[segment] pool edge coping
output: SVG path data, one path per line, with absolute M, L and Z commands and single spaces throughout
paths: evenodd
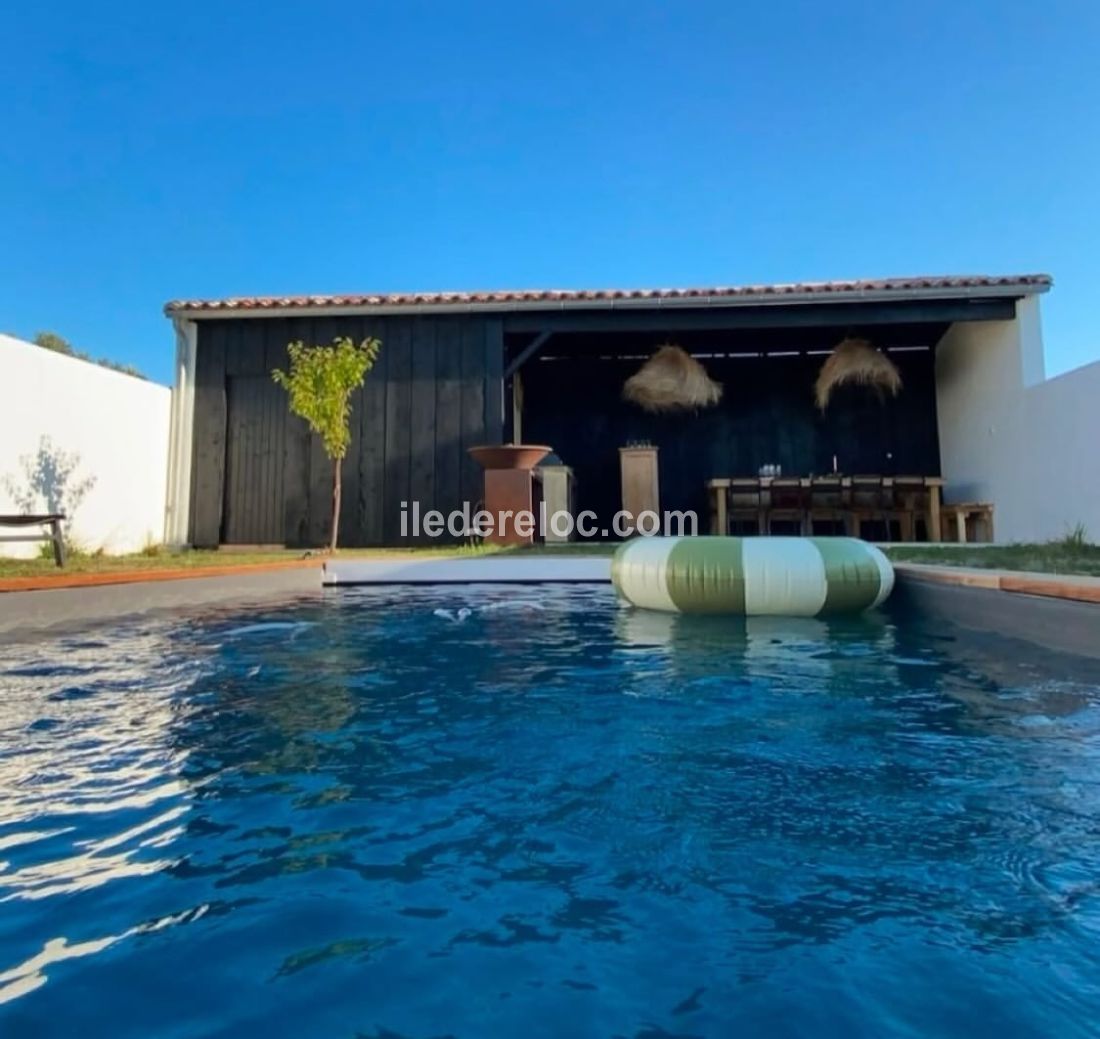
M 976 568 L 971 568 L 901 562 L 893 562 L 895 574 L 903 579 L 959 587 L 975 588 L 1015 595 L 1030 595 L 1100 606 L 1100 578 L 1086 576 Z
M 507 568 L 509 575 L 497 574 L 473 583 L 578 582 L 604 583 L 610 580 L 610 557 L 564 556 L 557 558 L 541 556 L 533 559 L 499 558 L 471 559 L 453 558 L 385 560 L 351 559 L 343 561 L 318 557 L 245 564 L 228 563 L 205 566 L 0 578 L 0 594 L 195 579 L 312 568 L 321 571 L 321 584 L 326 587 L 349 587 L 360 583 L 375 584 L 431 583 L 440 579 L 429 575 L 442 565 L 448 570 L 480 569 L 476 564 Z M 1057 599 L 1100 605 L 1100 577 L 963 567 L 891 561 L 896 574 L 900 579 Z M 367 567 L 379 573 L 365 581 L 325 580 L 333 564 L 337 567 Z M 395 568 L 419 570 L 423 576 L 388 578 L 382 574 Z M 569 577 L 560 573 L 566 561 L 589 571 L 590 575 Z M 444 576 L 441 583 L 466 582 L 472 578 Z M 606 565 L 607 575 L 590 576 L 592 570 Z

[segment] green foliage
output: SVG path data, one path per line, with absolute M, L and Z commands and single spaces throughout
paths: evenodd
M 93 362 L 100 366 L 112 370 L 137 378 L 148 381 L 148 377 L 139 369 L 132 365 L 112 361 L 107 359 L 102 358 Z
M 70 343 L 61 336 L 51 331 L 39 331 L 34 337 L 33 342 L 40 347 L 69 356 L 80 356 Z
M 67 566 L 78 560 L 84 561 L 102 558 L 105 554 L 102 547 L 91 551 L 85 542 L 72 536 L 66 532 L 63 536 Z M 50 564 L 51 568 L 56 565 L 52 541 L 46 541 L 39 544 L 37 550 L 37 558 Z
M 362 384 L 367 373 L 373 365 L 381 345 L 377 339 L 367 339 L 357 346 L 348 337 L 334 339 L 332 346 L 307 346 L 301 342 L 289 343 L 290 373 L 275 368 L 272 373 L 273 380 L 288 392 L 290 411 L 306 420 L 311 430 L 321 438 L 326 453 L 333 462 L 333 492 L 329 550 L 334 552 L 337 546 L 341 496 L 341 465 L 350 444 L 350 394 Z
M 1079 522 L 1069 529 L 1065 535 L 1055 543 L 1070 551 L 1079 550 L 1085 547 L 1089 544 L 1087 534 L 1087 530 L 1084 524 Z
M 100 366 L 142 379 L 146 379 L 145 375 L 134 366 L 115 362 L 105 358 L 96 359 L 84 352 L 77 350 L 63 337 L 51 331 L 41 331 L 36 333 L 32 341 L 36 345 L 42 348 L 81 360 L 96 364 Z
M 273 380 L 288 392 L 290 411 L 306 420 L 312 431 L 321 437 L 327 456 L 333 460 L 344 459 L 350 442 L 350 394 L 360 386 L 374 363 L 381 345 L 378 339 L 367 339 L 357 346 L 350 338 L 336 338 L 331 346 L 308 346 L 298 341 L 287 345 L 291 365 L 288 373 L 276 368 L 272 373 Z

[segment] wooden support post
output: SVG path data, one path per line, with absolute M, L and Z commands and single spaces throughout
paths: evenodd
M 928 511 L 928 537 L 930 542 L 938 543 L 942 540 L 941 521 L 941 487 L 935 483 L 929 485 L 927 489 Z
M 60 519 L 55 518 L 50 523 L 51 532 L 55 562 L 58 567 L 64 567 L 65 563 L 65 551 L 61 523 Z
M 512 432 L 511 443 L 523 444 L 522 424 L 523 412 L 523 384 L 521 372 L 517 371 L 514 375 L 512 381 Z
M 724 487 L 717 487 L 713 490 L 715 501 L 715 519 L 714 524 L 715 528 L 712 533 L 724 536 L 729 533 L 729 528 L 727 512 L 727 499 L 728 489 Z

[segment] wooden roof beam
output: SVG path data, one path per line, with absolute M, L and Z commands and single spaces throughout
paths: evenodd
M 553 335 L 553 331 L 542 331 L 509 363 L 504 372 L 504 378 L 508 379 L 515 375 L 522 365 L 539 351 Z

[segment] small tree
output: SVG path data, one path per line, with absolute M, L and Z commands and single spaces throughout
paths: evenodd
M 366 375 L 373 365 L 381 345 L 380 340 L 368 338 L 357 346 L 350 338 L 336 338 L 331 346 L 308 346 L 299 341 L 288 344 L 289 374 L 277 368 L 272 373 L 273 380 L 288 392 L 290 411 L 306 420 L 311 430 L 321 437 L 326 455 L 333 461 L 333 483 L 330 551 L 336 550 L 341 500 L 341 470 L 350 442 L 350 394 L 363 384 Z

